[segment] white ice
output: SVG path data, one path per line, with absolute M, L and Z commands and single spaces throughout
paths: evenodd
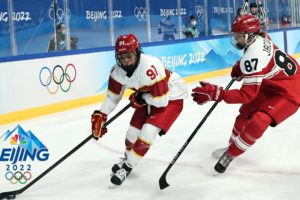
M 269 128 L 260 140 L 244 154 L 232 162 L 224 175 L 213 177 L 212 170 L 216 160 L 211 159 L 211 152 L 218 148 L 226 146 L 230 135 L 233 123 L 238 112 L 239 105 L 229 105 L 221 102 L 208 118 L 167 175 L 167 180 L 170 186 L 164 190 L 159 189 L 158 180 L 166 168 L 206 113 L 212 105 L 212 102 L 200 107 L 189 98 L 185 101 L 184 110 L 165 137 L 158 137 L 146 156 L 119 188 L 109 189 L 111 167 L 124 152 L 124 138 L 133 109 L 129 110 L 108 126 L 108 133 L 98 141 L 91 140 L 49 173 L 23 193 L 17 196 L 17 199 L 32 200 L 67 200 L 86 199 L 91 200 L 102 199 L 117 200 L 121 199 L 156 200 L 181 200 L 190 199 L 213 200 L 280 200 L 285 199 L 294 200 L 300 200 L 300 153 L 299 112 L 275 128 Z M 90 114 L 101 105 L 97 104 L 24 121 L 18 123 L 26 130 L 31 130 L 50 150 L 50 159 L 44 164 L 35 164 L 33 169 L 34 178 L 57 160 L 90 135 Z M 0 173 L 0 192 L 22 187 L 22 185 L 8 185 Z M 207 80 L 225 87 L 230 80 L 228 76 Z M 0 126 L 1 135 L 7 130 L 14 128 L 17 123 Z M 127 104 L 128 100 L 124 98 L 111 116 Z M 194 83 L 189 85 L 190 92 L 198 83 Z M 241 83 L 235 83 L 232 87 L 239 87 Z M 6 167 L 1 164 L 1 172 Z

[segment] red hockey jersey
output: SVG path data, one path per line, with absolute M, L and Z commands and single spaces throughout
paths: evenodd
M 277 94 L 287 98 L 300 105 L 300 74 L 299 65 L 296 60 L 281 50 L 269 39 L 258 36 L 253 44 L 252 44 L 245 50 L 244 55 L 240 60 L 240 68 L 244 75 L 242 88 L 238 89 L 225 91 L 224 100 L 228 103 L 240 103 L 244 104 L 249 103 L 252 99 L 256 97 L 257 93 L 262 90 Z

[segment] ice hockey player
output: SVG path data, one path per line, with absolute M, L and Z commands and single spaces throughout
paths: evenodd
M 126 135 L 125 144 L 125 157 L 118 163 L 113 165 L 111 181 L 112 185 L 121 185 L 122 183 L 132 170 L 146 154 L 157 135 L 164 135 L 175 121 L 183 109 L 183 99 L 188 96 L 187 88 L 182 78 L 177 74 L 166 69 L 158 58 L 143 54 L 138 39 L 132 34 L 119 36 L 116 42 L 115 51 L 116 65 L 114 65 L 110 73 L 107 96 L 99 110 L 94 111 L 91 117 L 93 138 L 98 139 L 104 135 L 107 130 L 102 126 L 106 121 L 107 117 L 115 108 L 121 99 L 123 95 L 125 88 L 133 89 L 134 91 L 129 98 L 131 105 L 135 110 L 130 122 Z
M 234 34 L 233 42 L 236 47 L 244 50 L 244 54 L 237 64 L 232 69 L 231 76 L 236 77 L 240 80 L 243 79 L 243 83 L 240 89 L 233 89 L 225 91 L 219 86 L 205 82 L 200 82 L 201 86 L 193 89 L 193 100 L 199 104 L 203 104 L 209 101 L 224 101 L 229 104 L 242 104 L 239 111 L 240 112 L 235 121 L 228 147 L 218 150 L 213 153 L 213 157 L 220 157 L 214 168 L 217 173 L 224 173 L 231 161 L 239 156 L 252 146 L 263 134 L 269 126 L 274 127 L 278 125 L 292 115 L 298 110 L 300 102 L 300 72 L 299 65 L 294 58 L 281 50 L 270 40 L 260 36 L 259 32 L 261 29 L 259 19 L 252 15 L 247 14 L 236 18 L 231 26 L 231 30 Z

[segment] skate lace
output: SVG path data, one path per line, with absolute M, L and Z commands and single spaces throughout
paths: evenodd
M 122 168 L 116 172 L 115 176 L 116 176 L 121 180 L 125 179 L 127 175 L 127 171 L 124 169 Z

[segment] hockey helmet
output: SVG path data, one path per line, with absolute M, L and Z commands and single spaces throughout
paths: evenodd
M 142 52 L 141 49 L 140 44 L 137 38 L 133 34 L 129 34 L 127 35 L 123 35 L 119 36 L 116 42 L 115 49 L 115 56 L 117 63 L 117 65 L 127 72 L 127 76 L 130 77 L 138 66 L 140 60 L 140 56 Z M 128 64 L 122 63 L 122 61 L 121 60 L 124 55 L 128 58 L 135 57 L 135 59 L 134 63 Z M 127 56 L 124 54 L 128 54 Z
M 260 32 L 261 28 L 259 19 L 256 17 L 250 14 L 247 14 L 243 15 L 236 17 L 231 26 L 231 31 L 235 33 L 256 33 Z
M 115 50 L 117 54 L 121 54 L 125 53 L 134 52 L 140 48 L 140 44 L 137 38 L 132 34 L 127 34 L 129 35 L 122 35 L 118 37 L 117 42 L 116 40 Z
M 261 28 L 260 22 L 258 18 L 250 14 L 246 14 L 236 17 L 235 19 L 231 26 L 231 31 L 236 34 L 235 35 L 232 41 L 232 44 L 238 49 L 243 49 L 247 47 L 254 42 L 257 36 L 255 35 L 260 32 Z

